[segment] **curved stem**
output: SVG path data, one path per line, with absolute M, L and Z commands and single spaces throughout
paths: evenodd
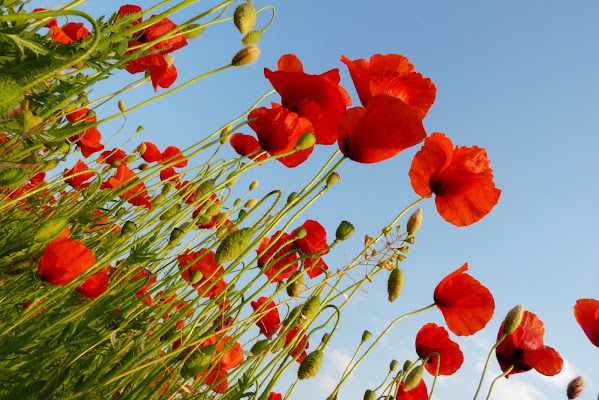
M 486 398 L 486 400 L 489 400 L 495 383 L 500 379 L 503 377 L 504 377 L 510 373 L 514 366 L 515 365 L 511 365 L 505 372 L 494 379 L 490 387 L 489 392 Z
M 488 356 L 484 367 L 481 376 L 478 387 L 474 397 L 473 400 L 476 400 L 482 386 L 482 385 L 486 371 L 488 367 L 491 357 L 494 351 L 498 346 L 505 338 L 508 335 L 504 334 L 497 340 L 497 341 L 491 349 Z

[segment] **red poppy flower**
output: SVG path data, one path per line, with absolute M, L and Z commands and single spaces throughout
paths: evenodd
M 281 95 L 283 107 L 310 121 L 314 128 L 313 132 L 316 138 L 316 143 L 328 145 L 334 144 L 337 138 L 336 134 L 339 121 L 348 104 L 349 98 L 344 89 L 339 86 L 340 77 L 338 69 L 331 70 L 321 75 L 312 75 L 304 73 L 302 64 L 295 55 L 289 54 L 281 57 L 278 63 L 278 71 L 272 71 L 265 67 L 265 76 L 271 83 L 276 91 Z
M 165 58 L 165 56 L 159 53 L 152 53 L 143 55 L 134 60 L 130 60 L 126 65 L 125 68 L 131 74 L 148 71 L 155 91 L 156 91 L 158 86 L 164 88 L 168 88 L 176 81 L 177 75 L 177 71 L 174 65 Z M 135 41 L 134 41 L 129 43 L 129 47 L 133 47 L 144 43 Z M 125 52 L 125 56 L 130 55 L 133 51 Z
M 127 198 L 129 203 L 136 206 L 143 206 L 147 208 L 151 208 L 151 199 L 148 194 L 144 183 L 139 180 L 134 172 L 128 168 L 124 163 L 117 166 L 117 170 L 114 176 L 109 178 L 101 184 L 101 189 L 121 189 L 125 187 L 129 187 L 131 184 L 136 183 L 133 187 L 120 194 L 120 198 Z
M 461 366 L 464 360 L 463 355 L 458 344 L 451 340 L 445 328 L 437 326 L 435 323 L 428 323 L 420 329 L 416 337 L 416 351 L 420 358 L 424 359 L 433 353 L 438 353 L 440 356 L 439 375 L 451 375 L 457 371 Z M 426 370 L 432 375 L 436 374 L 438 356 L 434 355 L 430 357 L 425 365 Z
M 256 325 L 258 326 L 260 330 L 266 337 L 270 337 L 278 328 L 280 324 L 280 318 L 278 309 L 275 304 L 272 300 L 265 305 L 263 304 L 268 301 L 268 297 L 261 297 L 256 301 L 252 301 L 251 306 L 256 313 L 257 309 L 262 316 L 256 321 Z
M 295 247 L 302 251 L 306 255 L 319 252 L 323 250 L 327 247 L 326 236 L 326 230 L 321 224 L 313 220 L 307 220 L 301 227 L 305 228 L 307 233 L 305 237 L 300 239 L 295 239 Z M 323 273 L 323 269 L 328 271 L 328 267 L 324 261 L 320 256 L 330 252 L 326 251 L 319 255 L 309 258 L 304 261 L 304 267 L 306 270 L 309 277 L 313 278 Z M 291 236 L 295 236 L 297 229 L 292 232 Z
M 384 94 L 378 94 L 370 99 L 366 107 L 356 107 L 348 109 L 341 117 L 338 127 L 338 144 L 344 155 L 354 161 L 362 163 L 376 163 L 392 157 L 404 150 L 417 144 L 425 138 L 426 134 L 420 116 L 410 107 L 400 99 Z
M 422 197 L 432 192 L 436 195 L 435 200 L 437 209 L 442 218 L 457 226 L 466 226 L 478 221 L 491 211 L 498 201 L 501 191 L 494 186 L 492 170 L 485 150 L 476 146 L 470 147 L 453 147 L 452 141 L 442 133 L 436 132 L 426 139 L 424 145 L 414 157 L 409 174 L 414 191 Z
M 225 288 L 227 284 L 223 280 L 218 278 L 224 273 L 224 268 L 215 261 L 215 253 L 210 251 L 205 254 L 199 259 L 200 255 L 204 253 L 206 249 L 201 248 L 198 252 L 188 251 L 184 254 L 178 256 L 179 268 L 184 269 L 181 273 L 183 279 L 189 283 L 192 272 L 196 270 L 202 272 L 202 277 L 199 282 L 191 285 L 196 288 L 201 295 L 213 282 L 217 283 L 202 296 L 205 297 L 212 297 L 216 295 Z
M 180 184 L 180 179 L 177 172 L 176 171 L 173 167 L 169 167 L 160 171 L 160 178 L 161 182 L 167 181 L 171 181 L 176 185 L 174 186 L 179 186 Z
M 111 165 L 116 161 L 123 162 L 123 160 L 127 155 L 123 150 L 119 149 L 114 149 L 112 150 L 108 150 L 101 153 L 98 157 L 98 163 L 103 163 Z
M 159 150 L 156 145 L 150 142 L 144 142 L 139 146 L 145 145 L 145 150 L 141 156 L 144 160 L 145 161 L 149 163 L 159 161 L 161 160 L 162 154 Z
M 278 393 L 272 392 L 271 391 L 267 400 L 282 400 L 282 395 Z
M 574 314 L 577 321 L 589 339 L 595 346 L 599 347 L 599 301 L 592 299 L 579 299 L 574 306 Z
M 347 66 L 363 106 L 366 106 L 370 99 L 377 94 L 386 94 L 400 99 L 412 108 L 423 119 L 434 102 L 436 95 L 436 89 L 430 78 L 424 78 L 420 73 L 416 73 L 414 67 L 405 56 L 394 54 L 383 55 L 377 54 L 370 57 L 370 62 L 363 59 L 352 61 L 342 56 L 341 61 Z
M 100 295 L 106 291 L 109 285 L 109 280 L 106 268 L 101 270 L 95 273 L 83 281 L 85 282 L 75 289 L 84 296 L 90 298 L 96 298 Z
M 298 328 L 294 328 L 286 333 L 285 342 L 285 346 L 288 346 L 294 339 L 295 341 L 296 336 L 301 335 L 301 337 L 295 346 L 295 347 L 290 353 L 291 357 L 296 357 L 299 353 L 299 357 L 295 360 L 299 363 L 307 356 L 307 352 L 305 350 L 309 348 L 309 343 L 306 336 L 303 331 Z
M 58 238 L 49 242 L 39 263 L 38 273 L 43 280 L 51 284 L 58 285 L 63 285 L 72 281 L 94 264 L 96 261 L 92 250 L 88 249 L 84 244 L 78 241 L 66 238 Z
M 57 21 L 56 19 L 52 19 L 50 22 L 45 25 L 44 26 L 44 27 L 49 28 L 58 27 Z M 47 9 L 43 8 L 36 8 L 32 11 L 35 12 L 40 12 L 47 11 Z
M 268 267 L 264 271 L 265 275 L 274 283 L 279 282 L 291 276 L 298 268 L 297 258 L 293 244 L 293 237 L 283 232 L 280 238 L 273 243 L 271 238 L 264 238 L 260 244 L 257 253 L 262 254 L 258 259 L 258 266 L 262 269 Z M 277 237 L 281 231 L 277 231 L 272 237 Z
M 66 182 L 75 188 L 79 189 L 83 187 L 85 181 L 94 177 L 96 175 L 91 172 L 87 172 L 72 177 L 67 179 L 66 178 Z M 64 178 L 84 171 L 88 171 L 89 169 L 85 163 L 80 160 L 78 160 L 74 167 L 69 170 L 65 170 L 63 174 Z
M 233 148 L 239 155 L 244 156 L 256 153 L 256 155 L 249 157 L 254 161 L 258 162 L 263 160 L 267 158 L 267 155 L 263 153 L 258 156 L 258 152 L 263 150 L 260 145 L 258 141 L 252 136 L 239 133 L 233 134 L 230 139 L 230 143 Z
M 135 5 L 124 5 L 119 8 L 115 21 L 116 23 L 120 16 L 122 18 L 128 15 L 132 15 L 139 14 L 141 15 L 142 11 L 142 7 Z M 130 21 L 130 25 L 133 26 L 137 24 L 142 22 L 142 18 L 141 16 L 136 20 Z
M 68 43 L 72 43 L 80 39 L 83 39 L 88 36 L 90 32 L 86 29 L 83 23 L 71 23 L 73 22 L 65 24 L 62 28 L 55 26 L 51 28 L 52 36 L 52 40 L 67 44 Z
M 228 374 L 226 370 L 222 369 L 212 369 L 206 376 L 203 381 L 205 385 L 210 386 L 216 385 L 212 390 L 217 393 L 221 394 L 226 392 L 228 389 L 228 382 L 227 378 Z
M 147 44 L 176 29 L 179 26 L 167 18 L 163 18 L 145 29 L 145 41 Z M 179 32 L 169 38 L 159 42 L 151 47 L 151 50 L 160 49 L 160 54 L 165 55 L 187 45 L 188 43 L 184 36 Z M 156 15 L 152 15 L 152 18 Z
M 496 354 L 500 367 L 503 372 L 507 371 L 510 366 L 514 366 L 510 373 L 505 376 L 508 377 L 513 374 L 525 372 L 534 368 L 540 373 L 547 376 L 552 376 L 558 374 L 561 370 L 563 366 L 563 360 L 557 351 L 549 346 L 545 346 L 543 342 L 544 330 L 544 325 L 535 314 L 524 310 L 522 321 L 518 328 L 512 333 L 506 336 L 502 342 L 496 347 Z M 498 338 L 503 335 L 502 327 L 499 328 Z
M 471 335 L 484 328 L 492 317 L 495 306 L 493 297 L 487 288 L 471 276 L 465 273 L 468 269 L 468 265 L 466 262 L 462 267 L 445 277 L 437 286 L 434 293 L 434 300 L 437 306 L 442 312 L 448 327 L 453 333 L 459 336 L 466 336 Z
M 288 110 L 273 102 L 271 110 L 264 107 L 253 110 L 248 116 L 248 120 L 258 118 L 257 120 L 249 122 L 248 125 L 256 132 L 260 146 L 272 156 L 281 154 L 293 150 L 296 145 L 299 138 L 307 132 L 313 132 L 314 128 L 308 119 L 300 117 L 295 113 Z M 287 167 L 292 168 L 304 162 L 309 156 L 313 150 L 313 146 L 307 149 L 298 151 L 290 155 L 277 159 Z
M 166 163 L 170 163 L 179 160 L 183 160 L 171 166 L 173 167 L 178 168 L 183 168 L 187 166 L 188 160 L 184 158 L 183 154 L 181 152 L 177 147 L 173 146 L 169 146 L 161 153 L 161 161 Z
M 88 157 L 93 154 L 104 149 L 104 147 L 100 142 L 102 138 L 101 134 L 95 125 L 79 134 L 69 137 L 69 141 L 74 142 L 79 146 L 84 157 Z M 97 121 L 96 115 L 90 118 L 86 118 L 89 108 L 82 108 L 66 115 L 66 119 L 69 121 L 92 123 Z
M 428 393 L 426 385 L 423 379 L 416 387 L 409 391 L 404 391 L 404 382 L 401 382 L 398 388 L 398 391 L 396 396 L 396 400 L 428 400 Z

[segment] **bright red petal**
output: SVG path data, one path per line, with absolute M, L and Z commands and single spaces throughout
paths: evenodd
M 424 359 L 431 354 L 437 352 L 440 356 L 439 375 L 451 375 L 457 371 L 462 365 L 464 358 L 458 344 L 452 341 L 444 328 L 440 327 L 433 323 L 429 323 L 421 328 L 416 337 L 416 351 L 420 358 Z M 426 370 L 432 375 L 435 375 L 437 367 L 437 355 L 433 355 L 425 365 Z
M 561 372 L 563 365 L 563 360 L 556 350 L 548 346 L 544 346 L 537 350 L 533 350 L 527 351 L 522 354 L 522 361 L 529 365 L 540 373 L 546 376 L 552 376 Z
M 397 397 L 396 395 L 396 400 L 428 400 L 428 393 L 426 385 L 423 378 L 416 387 L 409 391 L 404 391 L 404 382 L 401 382 L 398 388 Z
M 262 149 L 259 142 L 252 136 L 239 133 L 233 134 L 230 139 L 230 143 L 233 148 L 239 155 L 244 156 L 255 153 L 258 154 Z M 255 161 L 260 161 L 268 157 L 266 154 L 252 156 L 251 159 Z
M 579 299 L 574 306 L 574 314 L 577 321 L 589 339 L 595 346 L 599 347 L 599 301 L 592 299 Z
M 303 72 L 303 66 L 300 60 L 293 54 L 288 54 L 280 57 L 279 62 L 278 60 L 277 66 L 279 71 L 294 72 Z

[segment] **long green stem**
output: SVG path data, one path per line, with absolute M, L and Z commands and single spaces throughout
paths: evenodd
M 495 350 L 499 345 L 505 338 L 507 335 L 504 333 L 497 341 L 492 347 L 490 351 L 486 360 L 476 392 L 474 396 L 473 400 L 476 400 L 482 386 L 483 380 L 491 359 L 492 355 Z
M 514 367 L 514 365 L 511 365 L 504 373 L 495 378 L 491 384 L 488 395 L 487 394 L 486 400 L 489 400 L 495 383 L 500 379 L 504 377 L 510 373 Z

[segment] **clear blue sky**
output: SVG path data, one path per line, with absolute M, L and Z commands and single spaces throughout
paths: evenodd
M 293 398 L 325 398 L 345 359 L 351 355 L 363 329 L 379 333 L 393 317 L 431 303 L 434 287 L 447 274 L 469 261 L 470 273 L 490 289 L 496 300 L 496 315 L 487 328 L 470 338 L 453 338 L 462 346 L 466 359 L 463 369 L 453 376 L 440 379 L 435 391 L 437 399 L 458 400 L 472 397 L 478 381 L 477 371 L 493 342 L 505 313 L 519 302 L 546 323 L 545 343 L 557 349 L 567 362 L 562 375 L 546 380 L 534 371 L 514 376 L 497 387 L 494 399 L 565 399 L 565 385 L 574 375 L 583 374 L 588 384 L 580 400 L 595 399 L 599 390 L 597 361 L 599 350 L 588 341 L 573 317 L 572 307 L 578 298 L 599 298 L 596 244 L 599 219 L 597 210 L 599 165 L 597 128 L 599 120 L 598 28 L 599 4 L 595 1 L 474 1 L 452 2 L 430 1 L 303 1 L 276 1 L 277 19 L 259 43 L 263 53 L 256 64 L 208 78 L 129 117 L 128 130 L 144 124 L 143 140 L 156 141 L 160 147 L 190 145 L 237 115 L 271 87 L 263 76 L 263 67 L 275 68 L 280 54 L 296 53 L 308 73 L 320 73 L 333 68 L 341 69 L 342 84 L 359 104 L 345 66 L 338 61 L 342 53 L 351 59 L 367 58 L 376 53 L 397 53 L 407 56 L 421 74 L 432 79 L 437 88 L 437 99 L 425 121 L 426 132 L 443 131 L 458 145 L 486 147 L 498 187 L 503 191 L 498 206 L 484 220 L 468 228 L 457 228 L 440 219 L 431 200 L 424 205 L 425 222 L 404 265 L 406 284 L 404 292 L 392 306 L 387 302 L 384 278 L 368 287 L 347 310 L 339 333 L 326 353 L 322 371 L 314 380 L 300 384 Z M 351 220 L 357 228 L 354 238 L 325 259 L 334 268 L 362 247 L 364 234 L 374 235 L 404 207 L 417 198 L 409 184 L 408 171 L 415 148 L 374 166 L 346 162 L 339 171 L 343 180 L 304 217 L 320 220 L 332 236 L 339 220 Z M 418 329 L 427 322 L 444 323 L 437 310 L 397 326 L 344 389 L 339 398 L 345 400 L 361 398 L 364 390 L 376 386 L 385 375 L 390 360 L 415 359 L 413 340 Z M 179 83 L 226 63 L 241 46 L 239 36 L 230 23 L 218 24 L 176 55 Z M 308 162 L 292 171 L 278 166 L 262 168 L 257 175 L 264 191 L 276 187 L 293 191 L 331 154 L 333 147 L 318 147 Z M 123 2 L 90 0 L 83 8 L 96 16 L 116 10 Z M 123 99 L 130 105 L 153 93 L 150 84 Z M 262 26 L 268 21 L 267 12 L 258 19 Z M 499 371 L 494 359 L 490 377 Z M 53 2 L 35 1 L 41 6 L 51 6 Z M 215 2 L 200 2 L 194 10 Z M 172 18 L 183 22 L 183 14 Z

